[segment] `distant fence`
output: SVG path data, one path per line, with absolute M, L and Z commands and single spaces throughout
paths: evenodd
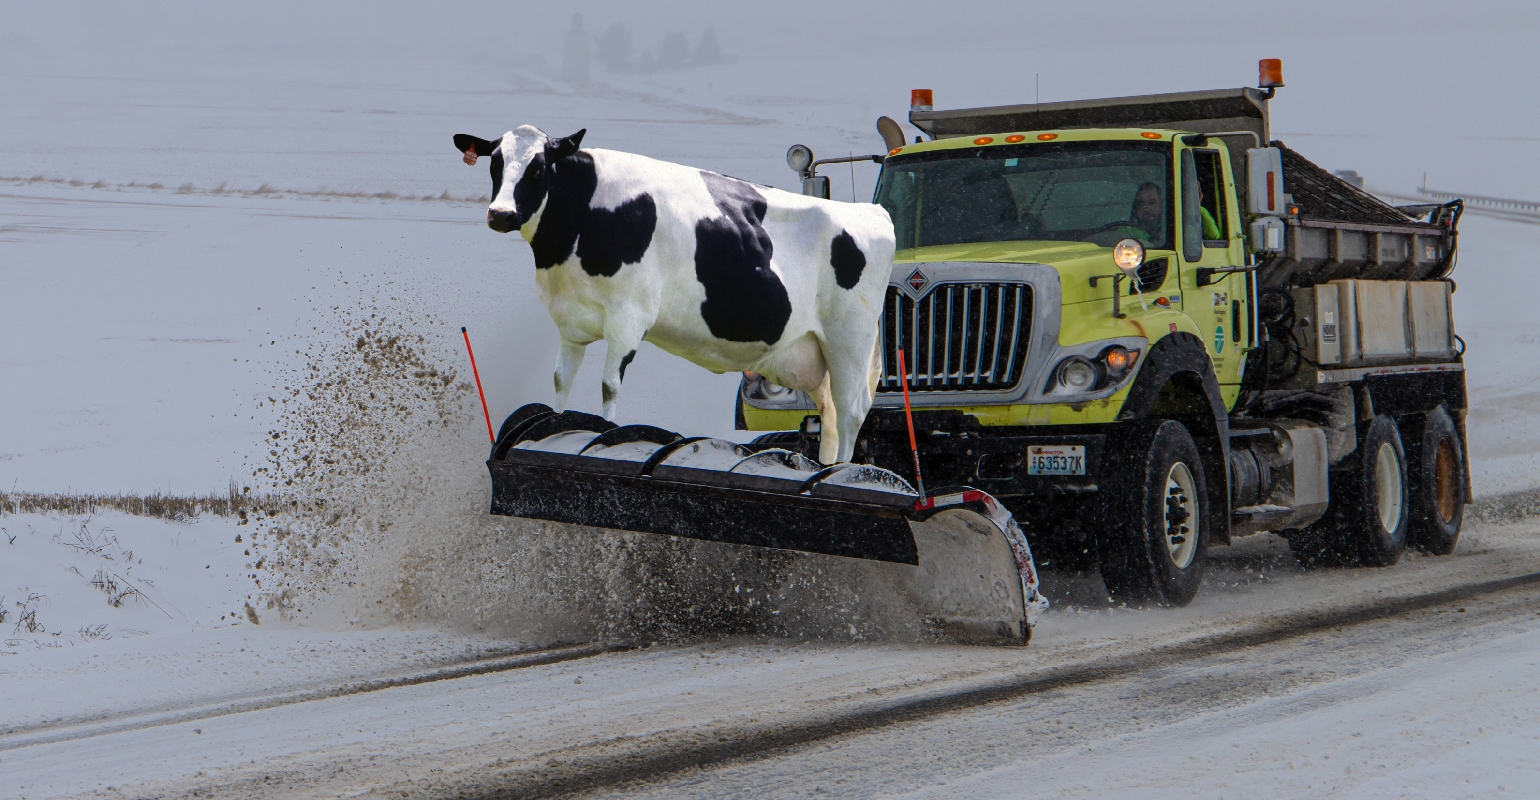
M 1420 197 L 1405 194 L 1372 190 L 1372 194 L 1391 202 L 1425 203 L 1430 200 L 1446 202 L 1458 199 L 1463 201 L 1465 211 L 1506 220 L 1540 225 L 1540 202 L 1493 197 L 1432 189 L 1421 187 L 1415 191 Z
M 1419 194 L 1445 202 L 1457 199 L 1463 200 L 1467 208 L 1475 207 L 1520 212 L 1540 216 L 1540 202 L 1490 197 L 1478 195 L 1448 192 L 1421 187 L 1417 190 Z

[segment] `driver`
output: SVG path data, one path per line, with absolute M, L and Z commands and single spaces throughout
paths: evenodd
M 1154 182 L 1145 182 L 1138 187 L 1130 214 L 1130 218 L 1125 227 L 1132 235 L 1146 242 L 1162 238 L 1165 219 L 1164 193 L 1160 185 Z M 1198 208 L 1203 239 L 1216 240 L 1222 238 L 1222 233 L 1213 216 L 1206 207 Z
M 1147 242 L 1161 238 L 1165 216 L 1164 192 L 1156 182 L 1145 182 L 1138 187 L 1132 207 L 1128 226 L 1136 230 L 1134 235 Z

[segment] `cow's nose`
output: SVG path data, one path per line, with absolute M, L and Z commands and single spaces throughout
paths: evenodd
M 516 212 L 488 209 L 487 223 L 490 228 L 501 233 L 508 233 L 518 228 L 518 216 Z

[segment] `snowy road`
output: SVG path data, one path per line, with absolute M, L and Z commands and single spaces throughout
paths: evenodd
M 465 391 L 425 410 L 410 380 L 370 384 L 332 404 L 285 402 L 330 377 L 367 378 L 331 357 L 364 333 L 407 337 L 424 370 L 463 371 L 458 326 L 471 327 L 493 416 L 549 397 L 555 330 L 537 299 L 528 247 L 481 224 L 488 177 L 448 150 L 453 132 L 491 136 L 525 122 L 608 146 L 792 189 L 781 155 L 796 141 L 825 156 L 871 152 L 878 113 L 902 118 L 911 87 L 931 86 L 945 108 L 1249 85 L 1258 57 L 1284 57 L 1290 82 L 1273 103 L 1274 134 L 1329 169 L 1357 169 L 1375 185 L 1409 193 L 1417 181 L 1495 196 L 1534 197 L 1536 106 L 1514 101 L 1515 77 L 1534 73 L 1540 16 L 1526 4 L 1351 4 L 1305 0 L 1284 13 L 1202 1 L 1165 15 L 1133 3 L 997 6 L 981 18 L 918 4 L 583 3 L 591 33 L 624 23 L 638 53 L 713 24 L 728 58 L 718 65 L 647 73 L 603 70 L 583 89 L 558 77 L 571 10 L 531 15 L 499 3 L 334 5 L 278 1 L 193 11 L 172 3 L 14 5 L 0 34 L 0 437 L 0 490 L 71 499 L 83 493 L 205 495 L 236 481 L 311 499 L 338 487 L 284 484 L 268 471 L 287 431 L 344 439 L 345 466 L 392 467 L 326 524 L 296 536 L 292 519 L 25 512 L 0 518 L 0 798 L 638 795 L 651 796 L 1502 796 L 1540 784 L 1540 702 L 1533 677 L 1540 646 L 1540 522 L 1473 527 L 1450 558 L 1410 555 L 1388 570 L 1302 572 L 1278 539 L 1263 535 L 1220 550 L 1196 604 L 1183 610 L 1108 610 L 1096 576 L 1047 575 L 1054 605 L 1027 649 L 912 646 L 874 635 L 857 569 L 832 566 L 817 584 L 774 584 L 732 548 L 688 548 L 487 518 L 481 411 Z M 1540 347 L 1528 285 L 1534 226 L 1470 215 L 1463 223 L 1456 309 L 1468 370 L 1473 488 L 1483 498 L 1540 486 Z M 646 346 L 631 369 L 620 419 L 729 436 L 735 376 L 709 374 Z M 713 640 L 711 607 L 786 600 L 784 624 L 753 639 Z M 623 648 L 588 645 L 659 609 L 675 589 L 687 596 L 670 644 Z M 1133 22 L 1141 39 L 1204 56 L 1200 71 L 1186 58 L 1109 58 L 1106 37 L 1064 34 Z M 868 165 L 830 171 L 836 199 L 868 199 L 878 170 Z M 365 402 L 412 411 L 349 428 L 326 414 Z M 598 410 L 597 352 L 573 394 L 578 409 Z M 1437 54 L 1438 69 L 1409 68 L 1408 54 Z
M 1276 784 L 1286 796 L 1433 790 L 1444 796 L 1484 794 L 1537 777 L 1540 691 L 1528 677 L 1540 655 L 1540 542 L 1534 522 L 1474 530 L 1454 557 L 1411 557 L 1392 570 L 1297 570 L 1278 540 L 1263 535 L 1220 553 L 1211 583 L 1194 606 L 1179 610 L 1077 612 L 1072 601 L 1085 579 L 1049 575 L 1060 602 L 1028 649 L 728 642 L 599 653 L 557 652 L 558 663 L 483 660 L 462 676 L 439 675 L 445 667 L 353 679 L 350 692 L 259 692 L 212 709 L 204 703 L 82 723 L 10 725 L 0 741 L 1 796 L 31 798 L 85 794 L 101 796 L 435 796 L 514 797 L 619 791 L 667 796 L 887 796 L 912 792 L 980 796 L 1095 796 L 1202 784 L 1243 794 Z M 190 698 L 202 680 L 238 668 L 240 656 L 227 657 L 184 682 Z M 41 693 L 71 684 L 67 673 L 29 679 Z M 1503 751 L 1475 757 L 1463 745 L 1473 737 Z M 1117 755 L 1121 767 L 1088 772 L 1083 764 Z M 148 676 L 126 665 L 124 686 Z

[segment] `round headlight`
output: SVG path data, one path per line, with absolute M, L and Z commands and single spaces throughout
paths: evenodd
M 1101 357 L 1111 373 L 1121 374 L 1132 366 L 1134 359 L 1134 354 L 1129 350 L 1119 345 L 1110 346 L 1102 353 Z
M 1061 363 L 1057 371 L 1058 382 L 1067 389 L 1073 392 L 1087 392 L 1093 389 L 1097 381 L 1097 371 L 1094 365 L 1082 357 L 1073 357 Z
M 788 166 L 799 174 L 805 174 L 814 160 L 812 151 L 807 146 L 800 144 L 795 144 L 788 149 L 786 157 Z
M 1131 238 L 1125 238 L 1116 243 L 1112 249 L 1113 258 L 1116 265 L 1125 272 L 1133 272 L 1141 266 L 1145 257 L 1145 247 L 1138 241 Z
M 761 385 L 764 396 L 771 399 L 781 397 L 792 390 L 774 383 L 767 380 L 763 380 Z

